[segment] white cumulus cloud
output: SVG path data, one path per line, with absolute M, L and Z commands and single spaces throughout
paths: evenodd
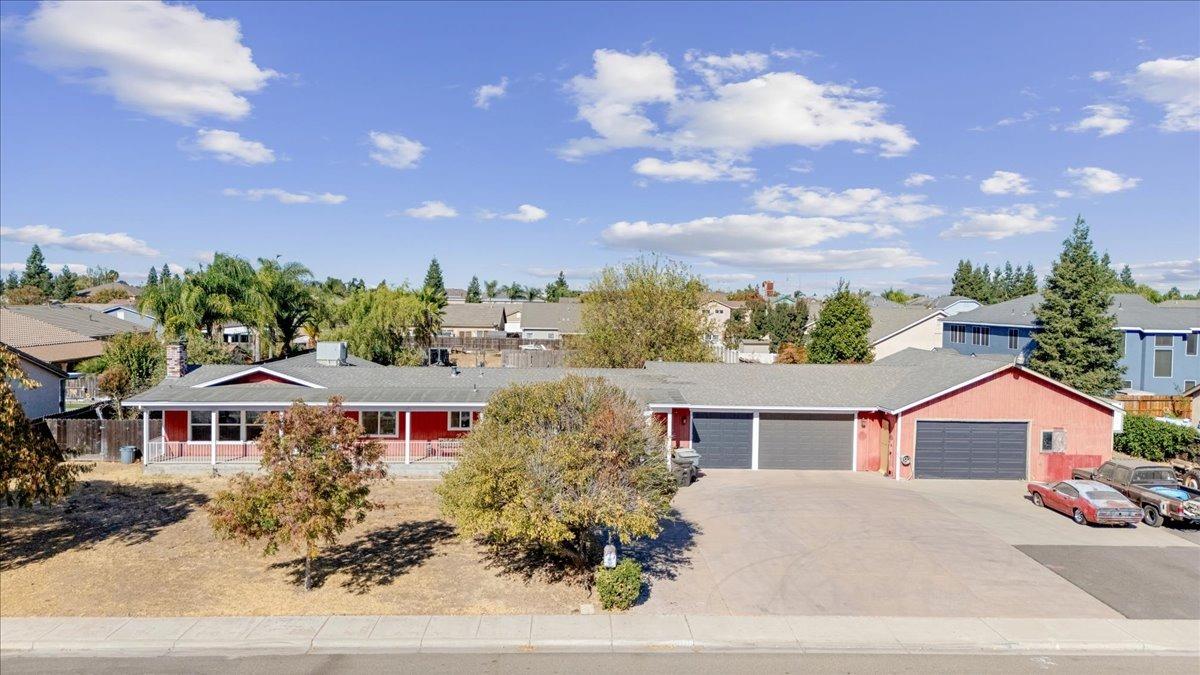
M 503 219 L 521 222 L 531 223 L 545 219 L 549 214 L 543 209 L 530 204 L 520 204 L 515 212 L 498 216 Z
M 936 177 L 932 175 L 924 173 L 910 173 L 903 181 L 903 185 L 910 187 L 918 187 L 930 182 L 936 182 Z
M 952 227 L 940 233 L 942 238 L 982 238 L 990 240 L 998 240 L 1020 235 L 1024 235 L 1050 231 L 1055 229 L 1058 218 L 1040 213 L 1036 206 L 1029 204 L 1018 204 L 1011 207 L 993 210 L 969 208 L 963 210 L 961 219 L 953 224 Z
M 827 188 L 815 187 L 774 185 L 762 188 L 752 195 L 751 200 L 758 209 L 804 216 L 821 216 L 887 223 L 914 223 L 944 214 L 943 210 L 936 206 L 925 203 L 926 196 L 911 194 L 890 195 L 876 188 L 852 188 L 838 192 Z
M 1141 182 L 1141 178 L 1127 177 L 1106 169 L 1095 167 L 1084 167 L 1080 168 L 1068 168 L 1065 174 L 1073 179 L 1074 183 L 1084 191 L 1094 194 L 1110 194 L 1134 188 Z
M 282 204 L 314 204 L 335 205 L 343 203 L 348 200 L 346 196 L 327 192 L 322 193 L 306 192 L 292 192 L 277 188 L 238 189 L 228 188 L 222 191 L 225 196 L 242 198 L 251 201 L 260 201 L 267 198 L 274 199 Z
M 1097 82 L 1101 82 L 1109 80 L 1112 76 L 1112 72 L 1099 70 L 1097 71 L 1092 71 L 1089 75 L 1090 79 Z
M 192 147 L 197 150 L 209 153 L 220 161 L 248 165 L 273 163 L 276 159 L 273 151 L 260 142 L 243 138 L 238 132 L 225 130 L 209 129 L 200 129 L 196 134 Z
M 1131 93 L 1163 108 L 1164 116 L 1159 125 L 1160 129 L 1171 132 L 1190 131 L 1200 131 L 1200 57 L 1190 58 L 1166 58 L 1140 63 L 1135 72 L 1125 77 L 1122 82 Z
M 692 50 L 685 53 L 684 59 L 690 68 L 701 76 L 711 88 L 717 86 L 727 79 L 740 77 L 761 72 L 767 68 L 770 58 L 767 54 L 755 52 L 733 53 L 724 56 L 713 54 L 705 54 Z
M 159 251 L 151 247 L 143 240 L 134 238 L 123 232 L 109 233 L 93 232 L 68 235 L 62 229 L 43 225 L 31 225 L 16 228 L 0 227 L 0 238 L 27 244 L 98 253 L 120 253 L 145 256 L 158 256 Z
M 193 6 L 155 2 L 43 2 L 23 24 L 22 35 L 30 45 L 30 59 L 44 69 L 66 75 L 70 81 L 82 81 L 133 109 L 180 123 L 191 123 L 205 115 L 237 120 L 249 114 L 252 106 L 244 95 L 261 90 L 277 72 L 257 66 L 250 49 L 243 44 L 239 22 L 233 19 L 211 19 Z
M 70 263 L 48 262 L 45 264 L 53 273 L 58 274 L 65 265 L 71 272 L 77 274 L 85 274 L 89 266 L 82 263 Z M 21 262 L 11 262 L 9 263 L 0 263 L 0 273 L 6 274 L 12 272 L 23 273 L 25 268 L 25 264 Z
M 633 165 L 633 172 L 659 181 L 672 182 L 689 182 L 704 183 L 718 181 L 746 182 L 754 180 L 755 172 L 753 168 L 719 162 L 696 159 L 689 160 L 667 161 L 652 157 L 647 157 L 641 159 Z
M 1083 109 L 1088 115 L 1073 125 L 1069 126 L 1068 130 L 1076 132 L 1095 130 L 1101 137 L 1119 134 L 1128 129 L 1132 122 L 1129 116 L 1129 110 L 1124 106 L 1113 104 L 1097 104 L 1087 106 Z
M 1032 192 L 1027 178 L 1016 172 L 997 170 L 989 177 L 980 182 L 980 190 L 987 194 L 1005 194 L 1024 195 Z
M 376 131 L 370 131 L 368 135 L 369 141 L 373 149 L 370 153 L 371 159 L 384 166 L 399 169 L 413 169 L 428 149 L 421 143 L 399 134 Z
M 430 220 L 440 218 L 448 218 L 455 217 L 459 214 L 456 209 L 440 201 L 424 201 L 420 206 L 409 208 L 404 211 L 405 215 L 416 218 Z
M 501 98 L 507 94 L 508 77 L 502 77 L 498 83 L 494 84 L 486 84 L 476 88 L 475 95 L 474 106 L 483 109 L 489 109 L 493 100 Z

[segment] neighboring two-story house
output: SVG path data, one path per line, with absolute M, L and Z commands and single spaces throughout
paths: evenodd
M 1124 337 L 1124 351 L 1119 365 L 1124 368 L 1123 388 L 1173 396 L 1194 387 L 1200 379 L 1200 308 L 1174 305 L 1155 305 L 1138 294 L 1114 294 L 1111 310 Z M 1027 357 L 1034 348 L 1036 339 L 1034 309 L 1042 300 L 1039 293 L 965 312 L 944 319 L 943 346 L 965 354 L 1000 354 Z

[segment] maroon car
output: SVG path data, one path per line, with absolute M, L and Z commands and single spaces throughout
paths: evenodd
M 1100 482 L 1087 480 L 1067 480 L 1051 484 L 1034 482 L 1028 484 L 1028 490 L 1035 505 L 1052 509 L 1071 516 L 1075 522 L 1082 525 L 1090 523 L 1095 524 L 1134 525 L 1142 519 L 1143 511 L 1114 489 Z

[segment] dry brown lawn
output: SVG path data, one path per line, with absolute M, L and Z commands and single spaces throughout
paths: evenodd
M 87 474 L 72 496 L 56 507 L 25 510 L 0 508 L 0 616 L 128 616 L 214 615 L 570 613 L 589 597 L 581 585 L 512 570 L 513 560 L 459 538 L 438 512 L 434 481 L 386 480 L 373 488 L 373 498 L 385 506 L 342 535 L 338 545 L 325 549 L 315 566 L 316 588 L 306 593 L 302 586 L 302 562 L 291 551 L 264 558 L 261 549 L 215 538 L 202 505 L 228 482 L 222 478 L 142 476 L 140 466 L 101 464 Z

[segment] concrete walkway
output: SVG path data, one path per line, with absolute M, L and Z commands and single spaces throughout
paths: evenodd
M 596 614 L 557 616 L 366 616 L 94 618 L 0 618 L 0 653 L 11 656 L 119 656 L 408 653 L 417 652 L 716 652 L 741 651 L 912 653 L 968 653 L 1200 654 L 1200 621 L 1180 620 L 967 618 Z

